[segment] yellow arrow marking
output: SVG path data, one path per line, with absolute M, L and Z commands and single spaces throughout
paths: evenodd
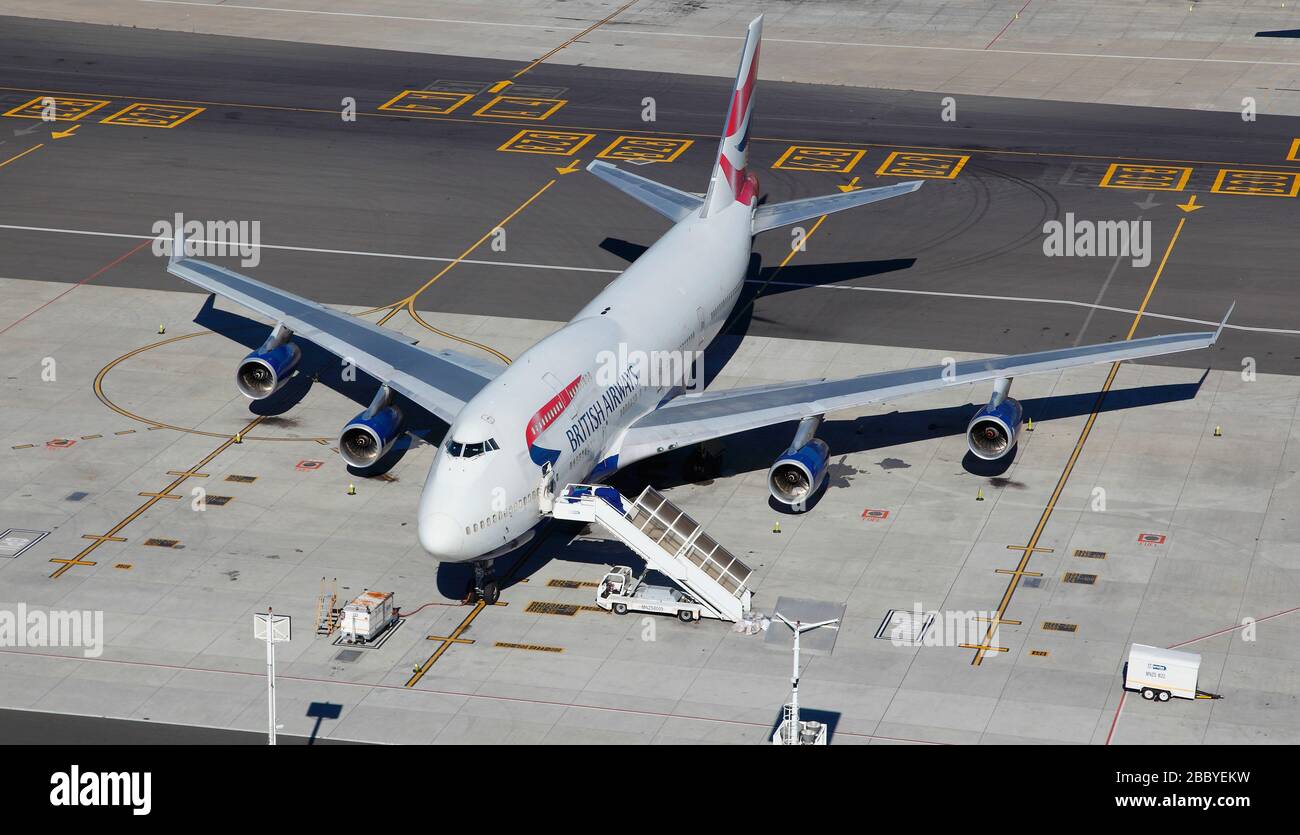
M 1185 204 L 1177 204 L 1177 206 L 1185 212 L 1190 213 L 1205 207 L 1196 204 L 1196 195 L 1193 194 Z
M 857 185 L 860 178 L 856 176 L 852 178 L 849 184 L 836 186 L 841 192 L 850 192 L 856 190 L 860 190 L 860 186 Z
M 558 167 L 554 169 L 561 175 L 572 173 L 578 170 L 578 164 L 581 160 L 574 159 L 569 162 L 568 165 L 562 168 Z
M 80 126 L 75 124 L 62 131 L 51 132 L 51 137 L 54 139 L 61 139 L 73 135 Z

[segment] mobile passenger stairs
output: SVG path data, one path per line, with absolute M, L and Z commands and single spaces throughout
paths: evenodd
M 633 579 L 631 569 L 620 565 L 604 577 L 595 600 L 600 607 L 618 612 L 639 611 L 674 614 L 686 622 L 704 617 L 737 622 L 749 616 L 752 595 L 748 586 L 752 570 L 708 535 L 700 526 L 659 492 L 648 485 L 633 502 L 611 487 L 571 483 L 555 498 L 551 513 L 557 519 L 599 523 L 645 561 L 647 569 L 654 569 L 679 586 L 680 590 L 647 584 L 643 575 Z

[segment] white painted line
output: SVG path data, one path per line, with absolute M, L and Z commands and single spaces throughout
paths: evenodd
M 583 31 L 583 27 L 553 26 L 538 24 L 526 24 L 456 19 L 450 19 L 351 12 L 228 4 L 221 2 L 194 2 L 190 0 L 137 0 L 140 2 L 171 5 L 194 6 L 203 6 L 215 8 L 319 15 L 330 16 L 447 24 L 456 24 L 540 29 L 552 31 Z
M 251 245 L 255 248 L 276 250 L 408 260 L 448 263 L 458 260 L 450 257 L 427 256 L 367 251 L 347 250 L 284 245 L 261 244 Z M 104 232 L 99 231 L 0 224 L 0 230 L 8 230 L 68 234 L 102 237 L 122 238 L 136 240 L 154 240 L 162 236 Z M 618 274 L 621 270 L 471 259 L 460 259 L 460 263 L 527 268 L 532 269 Z M 228 246 L 230 242 L 187 239 L 191 242 Z
M 1005 296 L 894 288 L 872 287 L 837 284 L 813 285 L 796 282 L 789 282 L 752 280 L 756 283 L 767 283 L 771 285 L 801 288 L 886 293 L 1007 302 L 1061 305 L 1134 315 L 1139 312 L 1133 309 L 1062 299 Z M 1151 312 L 1143 311 L 1143 317 L 1218 327 L 1220 322 Z M 1287 335 L 1300 335 L 1300 329 L 1284 329 L 1229 324 L 1224 326 L 1227 330 L 1235 329 L 1243 331 Z
M 798 282 L 768 281 L 750 278 L 747 283 L 813 290 L 867 292 L 1018 303 L 1062 305 L 1136 316 L 1138 310 L 1063 299 L 1008 296 L 838 284 L 815 285 Z M 366 251 L 333 249 L 284 245 L 259 244 L 261 249 L 448 263 L 456 258 Z M 623 271 L 614 269 L 472 259 L 460 259 L 461 263 L 490 266 L 615 275 Z M 146 240 L 154 239 L 158 236 L 60 228 L 0 224 L 0 230 L 7 230 Z M 1269 328 L 1229 323 L 1225 326 L 1226 330 L 1286 335 L 1300 335 L 1300 329 Z M 1158 313 L 1147 310 L 1143 314 L 1144 318 L 1154 318 L 1218 328 L 1220 322 Z M 205 240 L 200 243 L 223 244 L 227 242 Z
M 970 53 L 980 55 L 995 55 L 1002 54 L 1032 56 L 1224 64 L 1296 67 L 1300 62 L 1213 58 L 1042 51 L 861 42 L 829 41 L 768 37 L 765 42 L 825 47 L 830 46 Z M 206 2 L 191 0 L 137 0 L 146 3 L 191 6 L 204 6 L 214 8 L 364 18 L 478 26 L 512 27 L 553 31 L 585 31 L 580 27 L 537 24 L 529 24 L 457 19 L 448 19 L 246 5 Z M 617 33 L 619 37 L 626 35 L 740 41 L 742 36 L 664 31 L 639 30 L 621 26 Z

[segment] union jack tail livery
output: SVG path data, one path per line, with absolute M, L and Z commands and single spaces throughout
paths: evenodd
M 749 24 L 716 160 L 705 196 L 676 189 L 622 169 L 601 160 L 593 160 L 586 169 L 606 182 L 676 223 L 694 218 L 720 224 L 723 215 L 746 214 L 749 218 L 747 233 L 752 235 L 825 215 L 911 193 L 921 186 L 921 180 L 759 206 L 758 180 L 747 168 L 763 19 L 761 15 Z
M 752 207 L 758 198 L 758 185 L 756 177 L 748 171 L 747 161 L 759 58 L 763 18 L 760 14 L 749 25 L 740 64 L 720 143 L 717 159 L 705 200 L 704 215 L 712 214 L 733 201 Z

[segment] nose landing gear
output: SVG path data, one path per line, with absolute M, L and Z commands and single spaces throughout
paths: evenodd
M 487 605 L 494 605 L 498 602 L 500 593 L 496 577 L 493 568 L 494 560 L 486 560 L 474 563 L 474 586 L 470 596 L 470 602 L 483 602 Z

